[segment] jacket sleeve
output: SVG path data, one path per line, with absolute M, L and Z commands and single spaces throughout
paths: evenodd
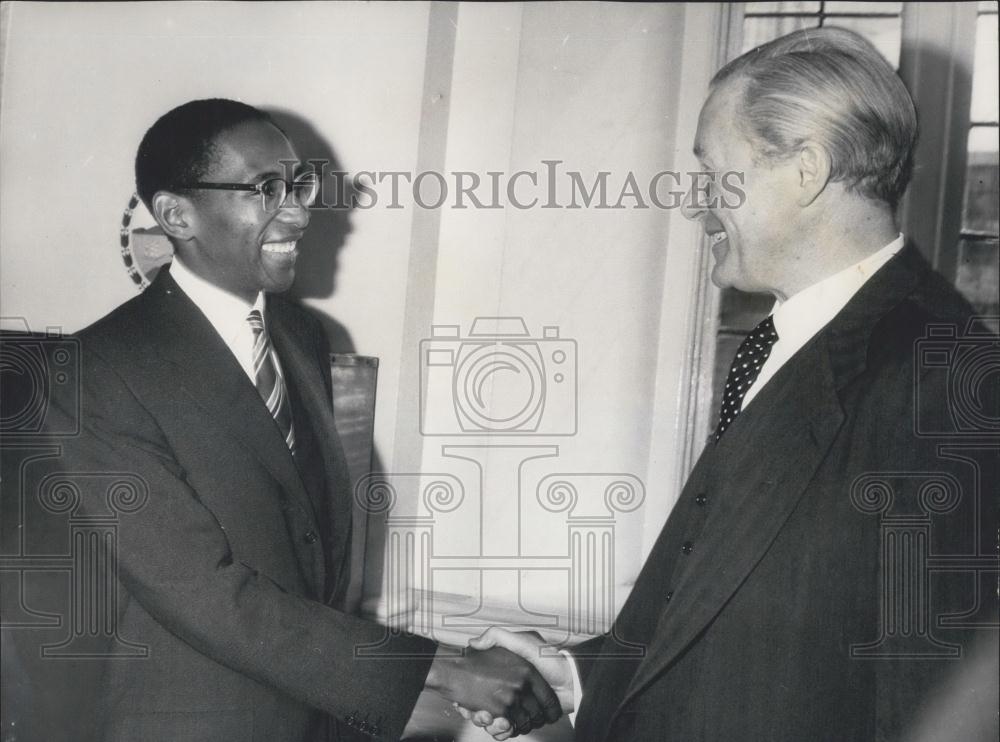
M 996 569 L 979 572 L 959 566 L 962 556 L 984 557 L 991 551 L 996 555 L 1000 473 L 997 438 L 987 421 L 997 419 L 1000 408 L 1000 387 L 982 382 L 989 364 L 982 350 L 994 339 L 984 330 L 965 336 L 966 319 L 951 320 L 918 314 L 886 344 L 892 361 L 880 369 L 879 380 L 886 388 L 875 393 L 888 423 L 875 429 L 875 447 L 884 458 L 881 474 L 895 485 L 880 525 L 884 545 L 878 555 L 884 593 L 871 610 L 879 609 L 878 622 L 903 635 L 889 610 L 918 610 L 926 626 L 905 630 L 917 649 L 879 657 L 875 665 L 878 725 L 878 739 L 895 739 L 907 729 L 912 739 L 955 739 L 974 734 L 976 713 L 996 713 L 996 680 L 987 685 L 984 677 L 997 675 L 996 645 L 984 637 L 981 627 L 997 621 Z M 922 551 L 927 562 L 920 562 L 924 595 L 906 605 L 901 600 L 919 584 L 917 574 L 906 571 Z M 902 551 L 911 530 L 923 526 L 926 530 L 923 543 Z M 955 337 L 943 343 L 929 331 L 935 326 L 953 326 Z M 931 568 L 929 560 L 955 562 L 952 569 Z
M 91 353 L 81 363 L 80 434 L 64 441 L 60 468 L 74 483 L 80 498 L 79 512 L 85 515 L 107 512 L 106 494 L 93 490 L 94 472 L 128 472 L 144 485 L 144 501 L 135 501 L 119 528 L 114 564 L 120 584 L 158 623 L 199 652 L 217 662 L 341 719 L 362 707 L 380 709 L 384 737 L 398 739 L 420 693 L 436 648 L 436 643 L 356 618 L 284 589 L 251 566 L 234 559 L 225 531 L 188 482 L 157 422 L 108 363 Z M 56 396 L 50 407 L 50 421 L 58 430 L 74 412 L 74 405 Z M 378 658 L 357 657 L 355 650 L 362 645 L 380 645 Z

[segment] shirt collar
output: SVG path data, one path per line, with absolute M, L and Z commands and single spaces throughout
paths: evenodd
M 904 246 L 904 237 L 901 232 L 896 238 L 873 254 L 839 272 L 820 281 L 800 291 L 783 302 L 778 299 L 772 310 L 774 324 L 780 342 L 785 341 L 797 345 L 807 340 L 830 321 L 850 300 L 864 284 Z
M 170 268 L 170 275 L 184 292 L 202 312 L 225 342 L 231 346 L 246 325 L 247 318 L 251 310 L 256 309 L 265 317 L 265 292 L 258 292 L 255 302 L 251 304 L 204 279 L 193 272 L 175 255 Z

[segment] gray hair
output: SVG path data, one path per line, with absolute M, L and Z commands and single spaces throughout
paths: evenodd
M 870 42 L 855 33 L 838 27 L 799 30 L 753 49 L 727 64 L 714 77 L 711 84 L 713 90 L 729 79 L 743 86 L 740 113 L 757 156 L 772 163 L 794 154 L 807 139 L 823 145 L 832 160 L 831 181 L 844 181 L 849 189 L 895 207 L 907 187 L 912 171 L 912 157 L 917 131 L 916 113 L 911 97 L 895 71 Z

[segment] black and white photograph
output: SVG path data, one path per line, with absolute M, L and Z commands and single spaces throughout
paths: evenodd
M 4 2 L 0 2 L 0 742 L 778 742 L 1000 742 L 1000 61 L 997 0 L 971 2 L 251 1 Z

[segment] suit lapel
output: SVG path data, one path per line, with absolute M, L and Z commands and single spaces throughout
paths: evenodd
M 913 248 L 906 248 L 869 281 L 844 309 L 778 372 L 728 430 L 718 445 L 706 449 L 698 463 L 710 466 L 705 485 L 716 505 L 696 545 L 677 578 L 675 595 L 656 630 L 646 654 L 619 705 L 619 710 L 663 672 L 717 615 L 763 557 L 795 507 L 835 439 L 844 419 L 838 391 L 865 370 L 870 334 L 877 321 L 916 287 L 925 264 Z M 681 498 L 692 496 L 690 483 Z
M 270 325 L 273 329 L 272 339 L 286 371 L 298 382 L 297 387 L 321 452 L 326 476 L 326 492 L 316 495 L 330 497 L 331 533 L 331 565 L 344 564 L 350 531 L 351 504 L 346 464 L 336 426 L 327 384 L 321 376 L 314 351 L 302 344 L 303 333 L 292 331 L 292 319 L 285 314 L 279 304 L 274 302 L 268 316 Z M 323 503 L 313 503 L 318 513 L 324 513 Z
M 685 649 L 720 611 L 765 554 L 802 495 L 843 422 L 843 413 L 835 393 L 823 343 L 815 343 L 798 361 L 783 368 L 730 427 L 716 448 L 702 454 L 711 466 L 705 487 L 715 506 L 690 557 L 682 557 L 684 570 L 678 574 L 674 597 L 657 628 L 646 657 L 638 669 L 622 703 L 639 693 Z
M 149 296 L 151 321 L 156 328 L 157 347 L 161 355 L 174 366 L 174 378 L 184 393 L 204 409 L 211 419 L 223 425 L 234 438 L 250 449 L 280 485 L 310 513 L 315 517 L 312 505 L 292 458 L 274 422 L 261 401 L 256 389 L 208 320 L 171 278 L 165 268 L 145 293 Z

